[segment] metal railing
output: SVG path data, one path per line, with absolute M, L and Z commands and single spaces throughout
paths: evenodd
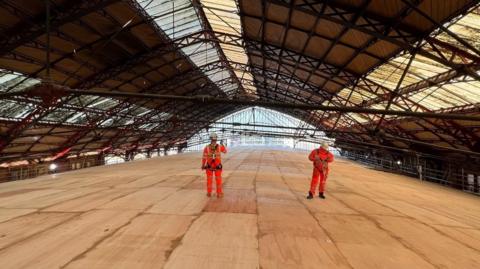
M 426 167 L 424 163 L 421 165 L 405 164 L 401 162 L 390 159 L 382 158 L 348 152 L 341 155 L 344 157 L 359 163 L 376 169 L 405 175 L 422 181 L 426 181 L 461 190 L 473 194 L 480 195 L 480 172 L 467 169 L 455 166 L 455 169 L 438 169 L 430 167 Z
M 96 166 L 105 165 L 104 161 L 99 159 L 93 158 L 80 158 L 76 159 L 68 159 L 61 162 L 50 162 L 31 164 L 25 165 L 21 165 L 6 167 L 0 167 L 0 182 L 6 182 L 10 181 L 23 180 L 33 178 L 43 175 L 64 172 L 86 168 Z

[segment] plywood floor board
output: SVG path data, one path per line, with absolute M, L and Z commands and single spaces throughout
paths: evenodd
M 225 198 L 207 197 L 205 174 L 199 167 L 201 153 L 188 153 L 42 176 L 36 179 L 0 184 L 0 268 L 243 268 L 248 269 L 309 268 L 480 268 L 480 197 L 415 179 L 374 170 L 340 158 L 333 163 L 327 184 L 326 199 L 305 199 L 310 183 L 312 165 L 307 159 L 308 152 L 243 147 L 230 150 L 225 159 L 224 182 Z

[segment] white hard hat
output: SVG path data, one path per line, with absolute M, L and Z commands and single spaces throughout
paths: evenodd
M 218 139 L 216 132 L 215 134 L 214 132 L 210 134 L 210 139 L 213 140 L 217 140 L 217 137 Z
M 322 142 L 321 147 L 326 150 L 330 149 L 329 148 L 329 144 L 326 142 Z

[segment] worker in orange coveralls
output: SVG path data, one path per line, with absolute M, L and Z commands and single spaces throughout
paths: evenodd
M 311 183 L 310 190 L 308 194 L 307 199 L 311 199 L 314 197 L 316 188 L 319 183 L 319 198 L 325 199 L 324 192 L 329 170 L 328 163 L 333 162 L 334 158 L 333 154 L 328 151 L 329 147 L 328 143 L 323 142 L 320 148 L 312 151 L 309 156 L 309 160 L 313 162 L 314 167 L 313 172 Z
M 202 170 L 205 169 L 207 177 L 207 196 L 211 197 L 213 177 L 215 173 L 217 198 L 222 198 L 224 194 L 222 190 L 222 169 L 221 154 L 224 153 L 226 154 L 226 147 L 222 143 L 217 145 L 217 136 L 214 132 L 210 136 L 211 143 L 204 148 L 202 162 Z

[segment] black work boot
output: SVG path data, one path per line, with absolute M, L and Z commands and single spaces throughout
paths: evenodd
M 309 199 L 313 199 L 313 195 L 312 192 L 309 191 L 308 196 L 305 198 Z
M 319 198 L 324 199 L 326 199 L 326 197 L 325 197 L 323 192 L 319 193 Z

